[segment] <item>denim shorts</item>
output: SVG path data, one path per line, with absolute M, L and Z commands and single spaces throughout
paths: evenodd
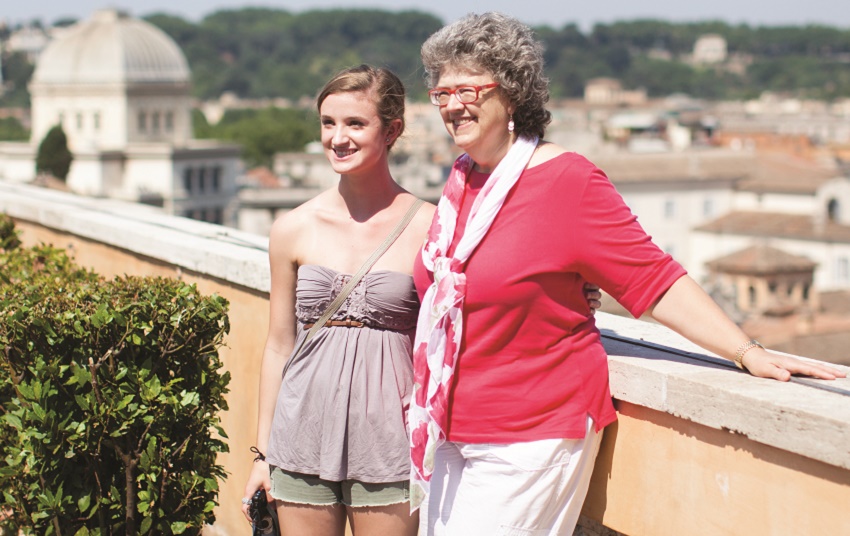
M 290 503 L 323 506 L 340 504 L 352 507 L 377 507 L 397 504 L 409 501 L 409 480 L 384 483 L 370 483 L 353 480 L 345 480 L 340 482 L 324 480 L 317 476 L 288 471 L 271 465 L 271 495 L 277 500 Z

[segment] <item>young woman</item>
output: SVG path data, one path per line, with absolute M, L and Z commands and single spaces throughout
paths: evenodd
M 824 378 L 844 376 L 839 370 L 771 353 L 750 339 L 727 317 L 675 261 L 652 243 L 603 172 L 583 157 L 541 139 L 550 120 L 542 48 L 526 25 L 499 14 L 470 15 L 432 34 L 421 50 L 431 89 L 430 96 L 455 144 L 465 151 L 452 170 L 414 274 L 422 302 L 414 349 L 414 392 L 410 412 L 413 508 L 422 503 L 420 535 L 527 534 L 572 535 L 588 486 L 603 427 L 617 419 L 608 387 L 607 359 L 595 324 L 580 293 L 584 281 L 596 282 L 636 316 L 648 311 L 656 320 L 757 376 L 787 381 L 792 373 Z
M 261 368 L 257 446 L 266 459 L 256 461 L 245 489 L 246 500 L 262 487 L 277 501 L 281 532 L 286 535 L 343 535 L 347 518 L 356 535 L 416 535 L 418 516 L 410 514 L 408 498 L 409 464 L 406 413 L 412 385 L 412 341 L 419 304 L 412 281 L 413 262 L 431 221 L 434 206 L 424 205 L 401 235 L 368 272 L 329 322 L 301 350 L 280 378 L 291 353 L 344 284 L 382 242 L 417 199 L 392 179 L 387 154 L 404 130 L 404 86 L 390 71 L 365 65 L 343 71 L 326 84 L 318 98 L 323 151 L 340 178 L 339 184 L 278 219 L 271 230 L 269 248 L 271 279 L 269 331 Z

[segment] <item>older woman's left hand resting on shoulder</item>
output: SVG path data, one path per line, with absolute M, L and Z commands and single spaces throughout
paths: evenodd
M 801 360 L 790 356 L 770 352 L 756 344 L 748 344 L 751 340 L 722 310 L 700 286 L 690 276 L 682 276 L 662 296 L 649 311 L 654 319 L 677 332 L 700 346 L 734 362 L 737 353 L 742 352 L 741 365 L 754 376 L 786 381 L 790 380 L 792 374 L 800 374 L 822 379 L 833 379 L 846 377 L 845 373 L 835 368 L 823 364 Z

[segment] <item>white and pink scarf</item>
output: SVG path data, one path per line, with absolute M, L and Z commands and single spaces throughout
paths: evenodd
M 512 188 L 526 167 L 538 143 L 538 138 L 518 138 L 492 173 L 473 204 L 464 233 L 451 258 L 447 255 L 455 230 L 468 174 L 474 163 L 466 153 L 457 159 L 448 178 L 422 252 L 423 265 L 433 273 L 434 281 L 424 295 L 419 313 L 414 345 L 414 387 L 408 415 L 411 456 L 411 511 L 416 510 L 427 495 L 434 466 L 434 457 L 437 447 L 445 441 L 449 397 L 463 329 L 463 307 L 466 289 L 465 263 L 487 232 Z

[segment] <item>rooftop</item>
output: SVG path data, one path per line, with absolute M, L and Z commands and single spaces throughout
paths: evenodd
M 753 155 L 747 152 L 718 149 L 642 154 L 630 153 L 597 154 L 590 157 L 593 162 L 608 175 L 615 184 L 684 181 L 735 180 L 743 178 L 755 163 Z
M 739 211 L 729 213 L 704 225 L 697 227 L 696 230 L 709 233 L 786 238 L 809 240 L 841 242 L 850 242 L 850 226 L 844 225 L 829 221 L 821 223 L 811 216 L 780 213 L 749 211 Z
M 812 271 L 817 264 L 806 257 L 789 253 L 779 249 L 762 244 L 758 244 L 708 262 L 709 266 L 715 270 L 727 273 L 770 274 L 789 272 Z
M 756 379 L 659 325 L 599 312 L 596 320 L 609 355 L 610 385 L 619 414 L 618 422 L 606 429 L 583 516 L 628 535 L 815 534 L 847 533 L 846 505 L 850 503 L 850 378 L 831 382 L 795 378 L 789 383 Z M 238 507 L 250 463 L 256 415 L 255 388 L 265 334 L 268 316 L 267 238 L 214 225 L 168 216 L 153 208 L 0 182 L 0 210 L 16 218 L 26 245 L 44 241 L 69 249 L 79 262 L 107 276 L 124 273 L 178 277 L 197 283 L 202 292 L 219 292 L 231 303 L 231 332 L 221 358 L 233 377 L 223 424 L 228 433 L 231 452 L 221 457 L 230 476 L 222 486 L 214 534 L 242 534 L 246 526 Z
M 820 186 L 840 175 L 839 170 L 823 167 L 808 159 L 763 151 L 759 153 L 757 165 L 753 166 L 750 174 L 737 185 L 739 190 L 761 193 L 815 194 Z
M 41 54 L 32 77 L 32 84 L 95 84 L 168 82 L 187 83 L 191 77 L 186 59 L 176 42 L 161 30 L 151 24 L 113 9 L 105 9 L 95 12 L 91 18 L 78 23 L 63 33 L 48 45 Z

